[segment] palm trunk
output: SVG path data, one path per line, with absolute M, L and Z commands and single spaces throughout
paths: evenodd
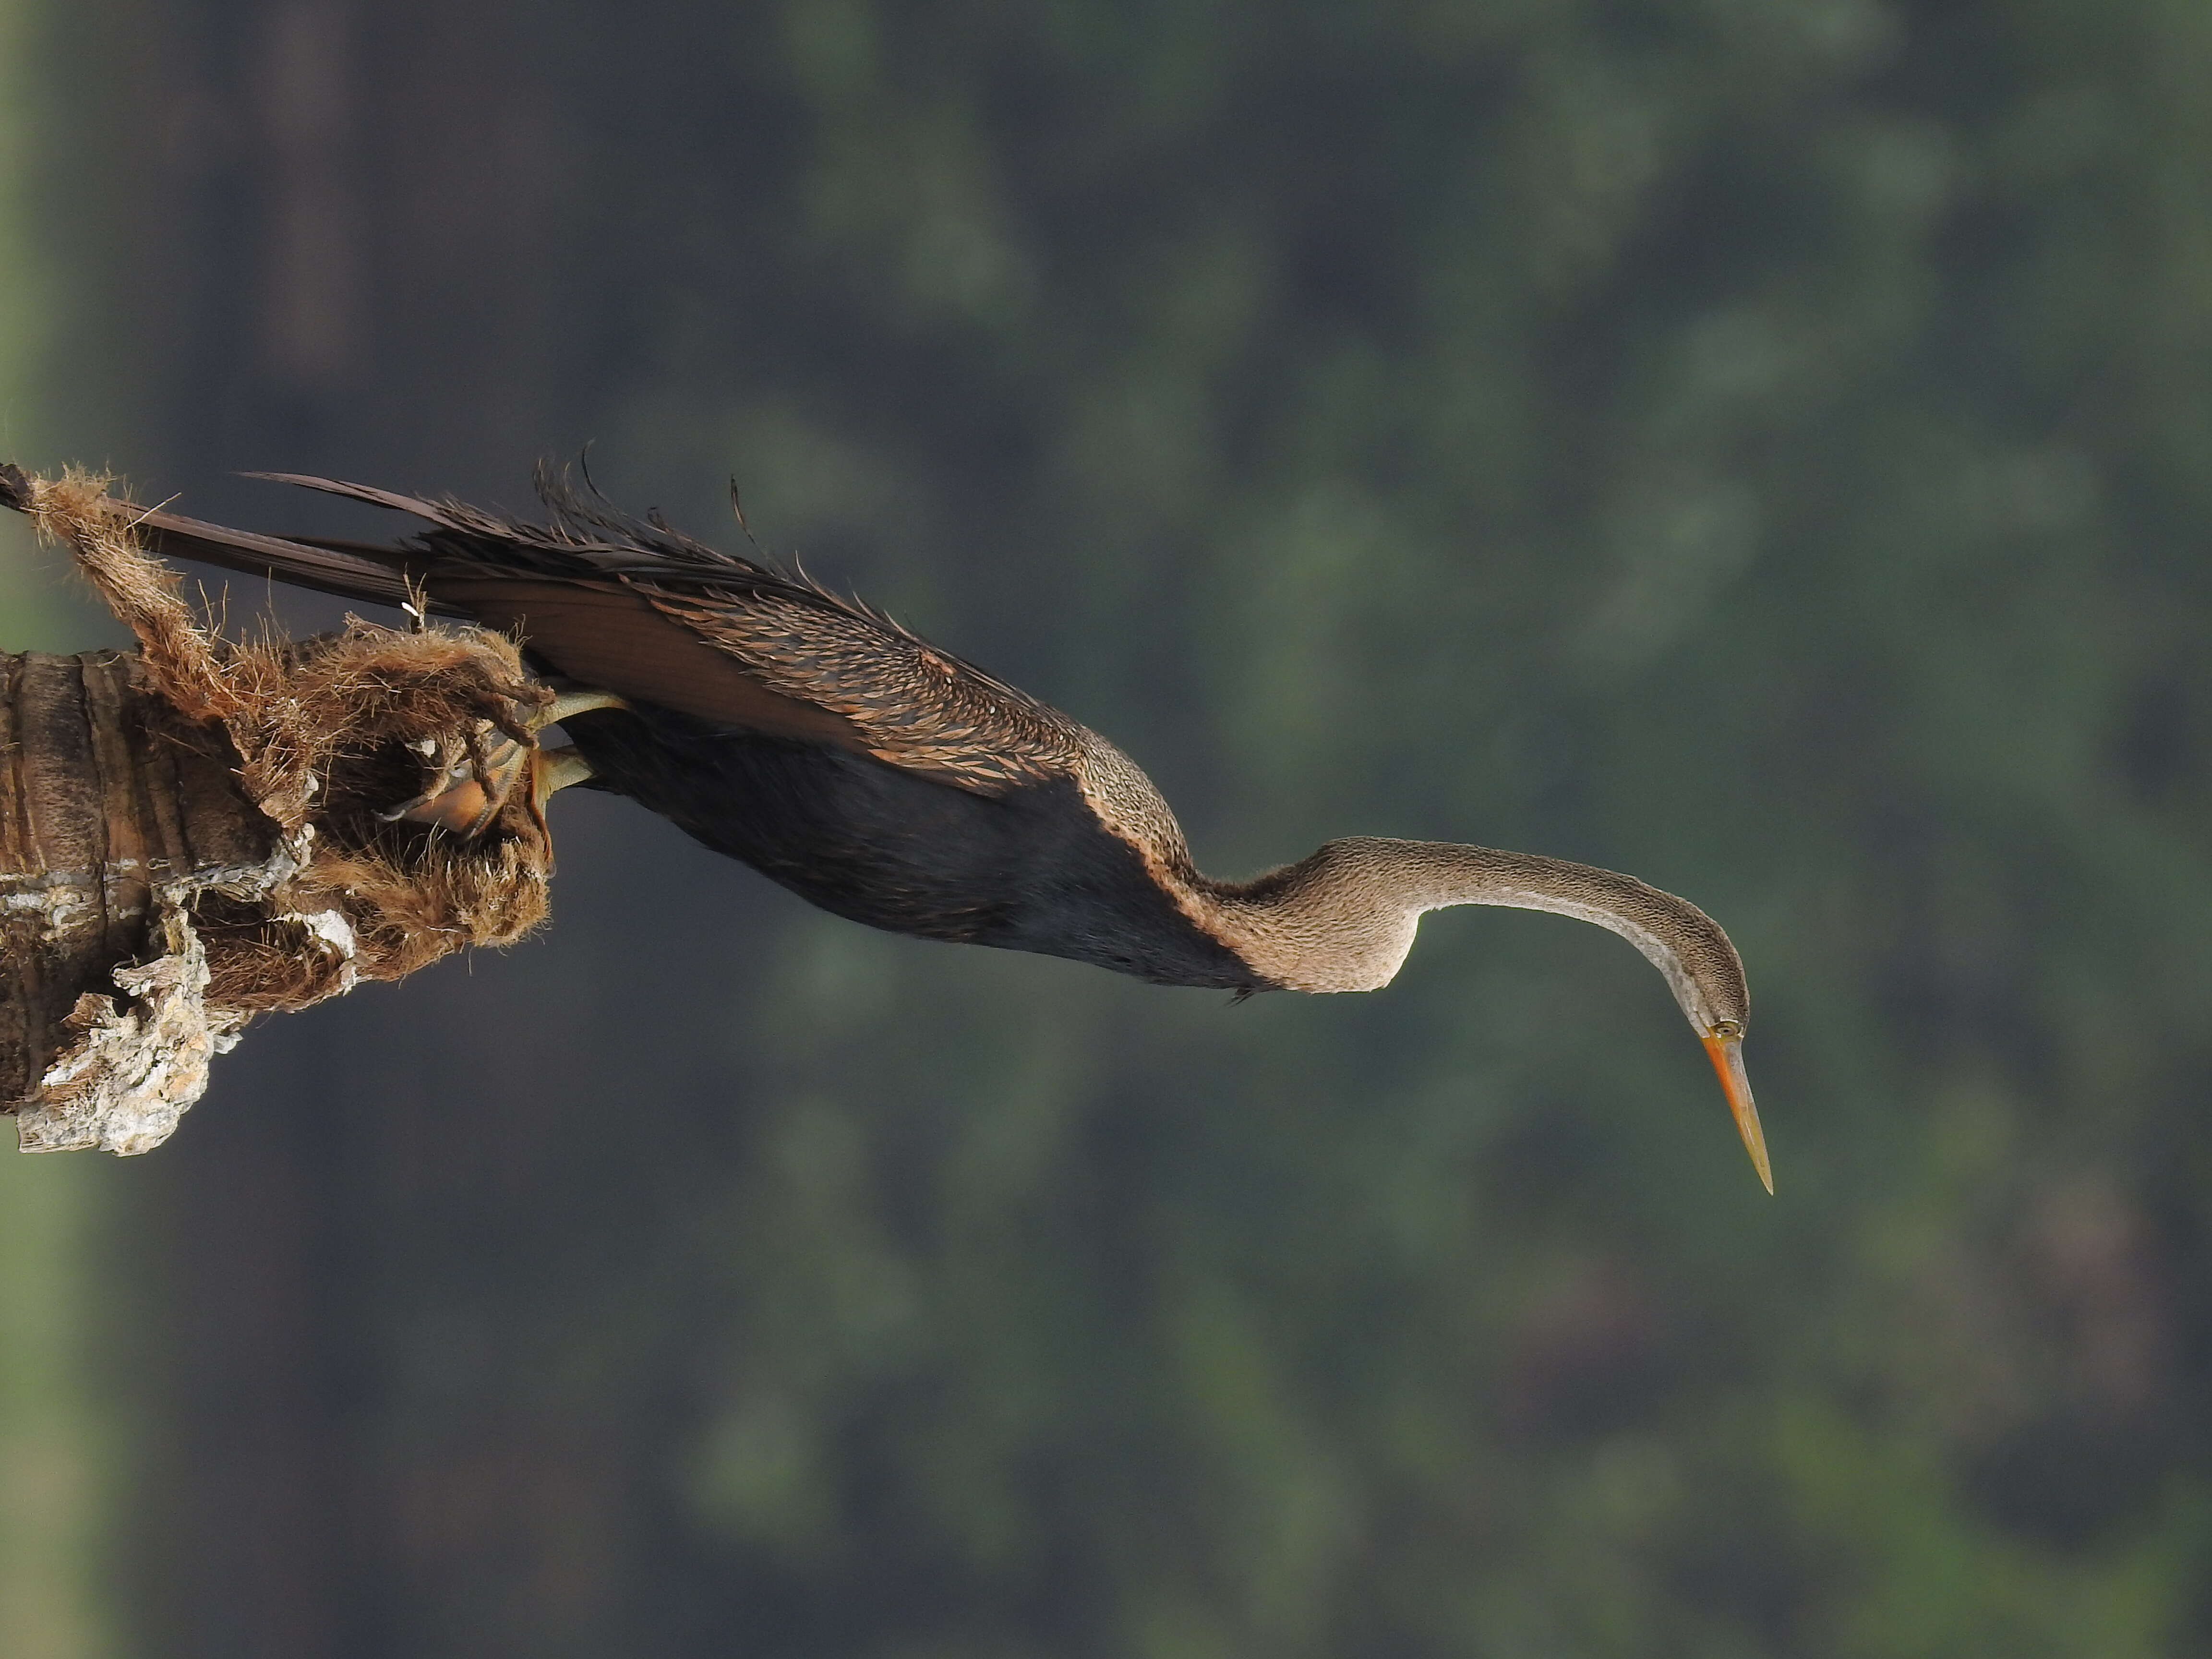
M 164 953 L 156 933 L 156 884 L 200 890 L 269 863 L 278 828 L 242 790 L 237 755 L 221 724 L 190 721 L 149 690 L 139 655 L 103 651 L 68 657 L 33 653 L 0 658 L 0 1113 L 31 1104 L 55 1060 L 81 1041 L 94 1009 L 82 1001 L 116 996 L 115 971 Z
M 465 830 L 392 827 L 389 811 L 452 769 L 437 757 L 480 755 L 489 734 L 526 745 L 525 773 L 553 693 L 531 678 L 513 640 L 472 627 L 387 629 L 359 621 L 315 640 L 225 641 L 205 629 L 180 598 L 177 576 L 137 543 L 139 512 L 81 476 L 49 482 L 0 463 L 0 504 L 28 514 L 42 533 L 70 542 L 82 569 L 141 641 L 139 653 L 0 657 L 0 1113 L 15 1113 L 21 1149 L 143 1152 L 163 1141 L 207 1085 L 209 1064 L 258 1012 L 300 1010 L 368 980 L 396 980 L 464 947 L 513 943 L 545 916 L 551 843 L 532 787 L 508 790 Z

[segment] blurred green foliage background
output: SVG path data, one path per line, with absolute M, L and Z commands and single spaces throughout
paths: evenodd
M 266 529 L 387 526 L 229 477 L 239 467 L 317 471 L 518 504 L 531 459 L 583 445 L 610 494 L 725 539 L 732 471 L 757 535 L 1115 738 L 1176 801 L 1204 866 L 1241 874 L 1352 832 L 1480 841 L 1626 868 L 1710 909 L 1742 948 L 1778 1199 L 1757 1190 L 1697 1048 L 1646 964 L 1599 931 L 1508 912 L 1432 917 L 1400 983 L 1372 998 L 1226 1000 L 872 934 L 823 915 L 617 801 L 562 799 L 556 928 L 528 946 L 258 1030 L 171 1145 L 145 1161 L 25 1160 L 1 1170 L 0 1533 L 9 1652 L 186 1656 L 1406 1656 L 2129 1659 L 2212 1647 L 2212 9 L 2158 0 L 5 0 L 9 234 L 0 246 L 0 429 L 17 459 L 112 464 L 147 498 Z M 1 644 L 55 644 L 68 585 L 16 539 Z

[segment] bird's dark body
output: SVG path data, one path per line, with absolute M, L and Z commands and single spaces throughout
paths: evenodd
M 918 937 L 1063 957 L 1164 984 L 1255 991 L 1272 987 L 1233 952 L 1194 925 L 1149 876 L 1137 850 L 1102 825 L 1071 780 L 1054 779 L 983 796 L 835 747 L 716 727 L 689 716 L 651 709 L 593 713 L 569 722 L 568 731 L 594 770 L 593 785 L 623 794 L 668 818 L 712 850 L 739 859 L 817 906 L 857 922 Z

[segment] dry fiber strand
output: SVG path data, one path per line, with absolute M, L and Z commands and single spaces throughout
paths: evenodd
M 349 618 L 343 631 L 305 641 L 226 640 L 196 619 L 174 574 L 136 542 L 131 507 L 82 474 L 49 482 L 0 466 L 0 501 L 28 513 L 42 538 L 67 542 L 79 567 L 141 643 L 136 653 L 0 657 L 0 1112 L 15 1112 L 21 1149 L 143 1152 L 161 1142 L 206 1086 L 209 1064 L 258 1012 L 299 1010 L 369 980 L 395 980 L 463 947 L 511 944 L 544 918 L 552 850 L 543 819 L 521 787 L 468 839 L 380 815 L 419 792 L 437 761 L 483 752 L 501 732 L 534 750 L 533 719 L 551 702 L 505 636 L 457 625 L 400 631 Z

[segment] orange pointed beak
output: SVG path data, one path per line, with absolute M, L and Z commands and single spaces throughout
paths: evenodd
M 1741 1057 L 1741 1045 L 1740 1038 L 1709 1035 L 1702 1039 L 1725 1092 L 1737 1128 L 1762 1184 L 1771 1195 L 1775 1190 L 1760 1123 Z

